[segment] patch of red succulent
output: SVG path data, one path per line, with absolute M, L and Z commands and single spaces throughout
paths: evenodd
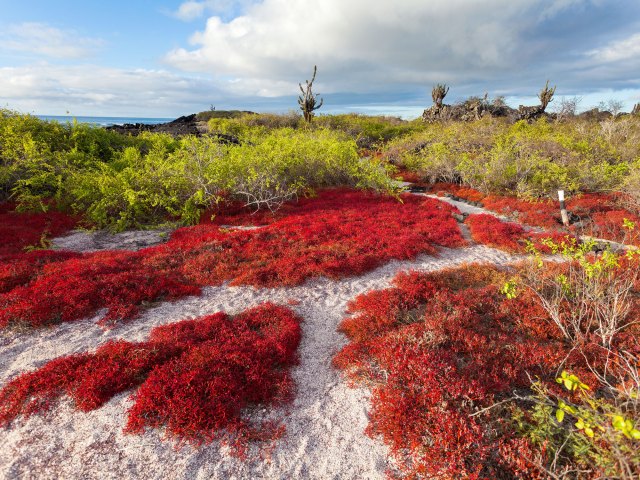
M 11 257 L 22 252 L 28 247 L 36 247 L 41 248 L 46 245 L 46 240 L 61 235 L 77 226 L 78 219 L 61 212 L 54 211 L 35 213 L 28 212 L 22 213 L 15 212 L 15 204 L 2 204 L 0 208 L 0 263 L 5 261 L 6 257 Z
M 513 395 L 514 390 L 528 389 L 532 378 L 539 378 L 555 389 L 554 374 L 561 364 L 593 386 L 595 379 L 584 364 L 584 357 L 572 350 L 553 323 L 545 321 L 546 315 L 533 293 L 526 291 L 509 300 L 499 289 L 513 273 L 484 265 L 469 265 L 435 273 L 401 273 L 395 278 L 393 287 L 359 296 L 348 305 L 351 315 L 343 321 L 340 328 L 352 342 L 337 354 L 333 363 L 354 383 L 368 385 L 372 390 L 369 435 L 379 435 L 389 445 L 404 475 L 410 478 L 543 478 L 530 459 L 536 458 L 534 446 L 516 433 L 509 408 L 497 406 L 477 416 L 477 412 Z M 549 269 L 560 269 L 564 265 L 550 265 Z
M 63 396 L 69 396 L 80 411 L 90 411 L 98 408 L 121 392 L 137 389 L 132 395 L 133 404 L 129 410 L 125 432 L 140 433 L 146 428 L 163 428 L 171 436 L 198 443 L 209 441 L 226 433 L 247 437 L 254 429 L 242 414 L 251 405 L 270 405 L 290 399 L 294 385 L 288 369 L 297 362 L 297 349 L 300 339 L 300 319 L 289 309 L 268 303 L 247 310 L 233 317 L 220 313 L 192 320 L 186 320 L 154 328 L 145 342 L 111 341 L 102 345 L 94 352 L 79 353 L 50 361 L 35 371 L 24 373 L 13 379 L 0 390 L 0 425 L 6 425 L 20 416 L 27 416 L 48 410 Z
M 566 203 L 567 210 L 581 222 L 578 228 L 572 226 L 572 231 L 577 234 L 585 233 L 594 237 L 636 245 L 640 245 L 640 238 L 627 230 L 622 226 L 625 218 L 640 226 L 640 217 L 624 208 L 624 197 L 617 193 L 585 193 L 569 198 Z M 432 186 L 432 190 L 439 194 L 449 193 L 468 201 L 479 202 L 487 209 L 509 217 L 523 224 L 553 230 L 562 228 L 561 218 L 558 203 L 550 200 L 530 201 L 502 195 L 486 195 L 479 191 L 456 184 L 439 183 Z
M 312 199 L 304 199 L 283 209 L 282 217 L 257 230 L 224 230 L 213 224 L 203 224 L 176 230 L 168 243 L 134 252 L 99 252 L 27 269 L 5 283 L 19 285 L 0 294 L 0 327 L 16 323 L 38 326 L 83 318 L 103 308 L 109 309 L 103 323 L 136 317 L 142 304 L 162 299 L 171 299 L 198 294 L 200 287 L 229 281 L 233 284 L 266 287 L 301 284 L 307 279 L 322 276 L 337 278 L 364 273 L 392 259 L 410 259 L 421 253 L 435 254 L 437 245 L 452 247 L 464 245 L 464 241 L 452 213 L 455 209 L 445 203 L 411 195 L 403 195 L 400 202 L 394 198 L 347 190 L 329 190 Z
M 528 231 L 519 224 L 511 222 L 506 222 L 490 214 L 476 214 L 468 216 L 465 220 L 465 223 L 469 228 L 473 241 L 510 252 L 517 253 L 523 253 L 527 252 L 527 244 L 531 243 L 536 249 L 542 253 L 549 253 L 551 249 L 543 243 L 543 239 L 550 239 L 555 244 L 559 245 L 564 242 L 575 241 L 575 238 L 570 235 L 556 231 L 548 232 L 536 232 Z

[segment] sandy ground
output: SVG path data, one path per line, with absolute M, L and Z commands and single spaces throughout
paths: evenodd
M 67 400 L 46 415 L 17 420 L 10 427 L 0 430 L 0 475 L 4 478 L 47 478 L 246 479 L 278 479 L 299 478 L 322 479 L 383 479 L 389 466 L 388 453 L 383 444 L 362 434 L 367 424 L 368 394 L 366 390 L 349 388 L 330 364 L 332 357 L 347 341 L 335 329 L 343 317 L 347 302 L 358 294 L 388 286 L 398 271 L 410 269 L 430 271 L 470 262 L 508 263 L 514 259 L 503 252 L 480 246 L 454 250 L 442 249 L 438 257 L 424 256 L 409 262 L 392 262 L 364 276 L 336 281 L 317 279 L 295 288 L 262 289 L 223 286 L 205 289 L 201 296 L 155 305 L 137 319 L 107 332 L 95 325 L 99 316 L 32 333 L 3 332 L 0 336 L 0 382 L 4 383 L 22 371 L 33 369 L 59 356 L 94 348 L 109 339 L 144 340 L 151 328 L 158 325 L 224 310 L 232 314 L 267 300 L 286 305 L 291 299 L 301 302 L 292 308 L 303 317 L 300 363 L 293 371 L 297 391 L 293 404 L 266 415 L 284 422 L 287 434 L 276 443 L 268 459 L 256 455 L 244 462 L 229 455 L 226 448 L 216 443 L 196 449 L 188 446 L 177 450 L 171 441 L 163 440 L 161 432 L 151 431 L 142 436 L 124 435 L 122 431 L 130 402 L 126 393 L 114 398 L 103 407 L 90 413 L 75 412 Z M 259 411 L 255 418 L 264 418 Z

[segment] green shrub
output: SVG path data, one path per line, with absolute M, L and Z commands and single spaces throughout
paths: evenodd
M 68 192 L 75 210 L 82 212 L 97 226 L 120 230 L 131 227 L 143 227 L 170 218 L 185 224 L 197 222 L 201 212 L 224 197 L 241 200 L 251 207 L 277 209 L 283 202 L 320 187 L 345 185 L 392 192 L 394 188 L 383 164 L 370 160 L 362 160 L 358 157 L 355 142 L 343 135 L 327 130 L 297 130 L 283 128 L 252 135 L 250 140 L 237 145 L 225 145 L 210 137 L 186 137 L 177 141 L 166 135 L 144 134 L 148 150 L 145 154 L 135 147 L 126 148 L 110 163 L 97 164 L 94 168 L 80 170 L 71 177 Z
M 503 119 L 485 118 L 474 122 L 444 122 L 424 125 L 422 130 L 390 141 L 383 149 L 383 157 L 391 163 L 418 173 L 427 181 L 450 181 L 465 183 L 486 193 L 508 193 L 530 198 L 552 196 L 559 187 L 569 192 L 619 190 L 628 178 L 632 162 L 636 160 L 640 145 L 640 121 L 636 119 L 615 120 L 610 126 L 604 126 L 595 122 L 577 119 L 552 124 L 544 118 L 532 123 L 522 121 L 512 124 Z

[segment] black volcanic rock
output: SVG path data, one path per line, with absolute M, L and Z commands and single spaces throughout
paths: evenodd
M 196 114 L 190 114 L 192 115 L 182 116 L 170 122 L 159 124 L 146 124 L 138 123 L 132 124 L 114 125 L 106 127 L 107 130 L 114 131 L 123 134 L 133 135 L 135 136 L 145 131 L 160 133 L 167 133 L 174 136 L 193 135 L 200 136 L 206 131 L 206 127 L 200 127 L 199 123 L 196 119 Z

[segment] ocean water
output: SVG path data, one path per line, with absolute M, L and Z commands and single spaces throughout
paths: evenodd
M 110 117 L 88 116 L 67 116 L 45 115 L 35 115 L 40 119 L 48 121 L 56 121 L 62 123 L 73 122 L 75 120 L 80 123 L 86 123 L 99 126 L 121 125 L 126 123 L 135 124 L 133 123 L 154 124 L 165 123 L 174 120 L 174 118 L 154 118 L 132 117 Z

